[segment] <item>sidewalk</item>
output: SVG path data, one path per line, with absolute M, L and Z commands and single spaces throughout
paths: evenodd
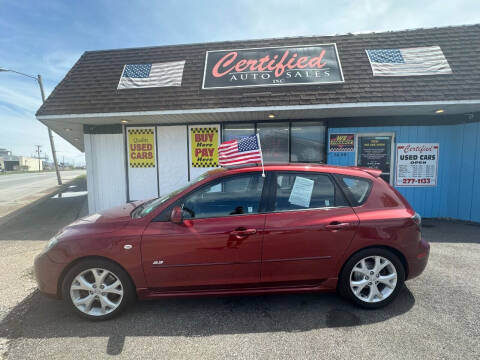
M 43 248 L 48 240 L 63 227 L 80 217 L 85 216 L 87 207 L 86 182 L 84 177 L 73 181 L 66 190 L 70 193 L 78 192 L 79 196 L 65 197 L 50 197 L 43 200 L 23 212 L 21 216 L 17 216 L 0 225 L 0 253 L 2 254 L 0 262 L 0 322 L 10 310 L 20 302 L 36 288 L 33 272 L 33 259 Z M 2 346 L 0 341 L 0 357 Z
M 57 180 L 55 172 L 45 172 L 43 173 L 25 173 L 0 176 L 0 223 L 3 217 L 11 213 L 31 204 L 40 199 L 54 192 L 60 188 L 57 184 Z M 70 171 L 61 171 L 62 182 L 65 184 L 77 177 L 85 174 L 85 170 L 74 170 Z

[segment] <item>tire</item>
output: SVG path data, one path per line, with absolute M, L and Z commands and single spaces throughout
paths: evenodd
M 89 258 L 76 263 L 67 273 L 62 284 L 62 292 L 63 298 L 75 313 L 84 318 L 93 321 L 100 321 L 109 319 L 118 315 L 134 302 L 135 298 L 135 288 L 128 274 L 117 264 L 105 259 Z
M 392 302 L 398 295 L 404 285 L 405 277 L 405 269 L 403 264 L 398 257 L 392 252 L 386 249 L 380 248 L 371 248 L 362 250 L 352 256 L 345 264 L 339 278 L 338 290 L 340 294 L 348 299 L 358 306 L 368 309 L 375 309 L 383 307 Z

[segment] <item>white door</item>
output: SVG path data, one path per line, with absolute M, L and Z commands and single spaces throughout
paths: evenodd
M 158 173 L 160 196 L 164 196 L 177 189 L 189 183 L 188 175 L 189 167 L 188 158 L 187 125 L 179 125 L 177 126 L 157 126 L 157 147 L 158 169 Z

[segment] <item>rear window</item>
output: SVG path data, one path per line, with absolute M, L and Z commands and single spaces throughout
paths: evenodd
M 364 203 L 367 199 L 369 195 L 371 189 L 372 183 L 370 180 L 364 178 L 354 177 L 348 176 L 338 175 L 336 176 L 345 192 L 352 204 L 352 206 L 358 206 Z
M 337 192 L 337 188 L 328 175 L 311 173 L 276 173 L 276 187 L 274 201 L 274 211 L 283 211 L 307 209 L 313 209 L 329 207 L 344 206 L 349 206 L 339 190 Z

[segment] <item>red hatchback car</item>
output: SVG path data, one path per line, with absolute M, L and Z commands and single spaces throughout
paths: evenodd
M 250 294 L 317 291 L 337 291 L 361 307 L 376 308 L 386 305 L 396 297 L 406 280 L 418 276 L 426 267 L 430 245 L 421 237 L 420 218 L 400 194 L 380 178 L 380 170 L 307 164 L 265 166 L 265 177 L 260 166 L 210 171 L 188 186 L 158 199 L 131 203 L 80 219 L 61 230 L 35 259 L 35 271 L 39 288 L 43 292 L 66 300 L 77 313 L 89 319 L 102 320 L 115 316 L 136 298 L 157 298 L 173 296 Z

